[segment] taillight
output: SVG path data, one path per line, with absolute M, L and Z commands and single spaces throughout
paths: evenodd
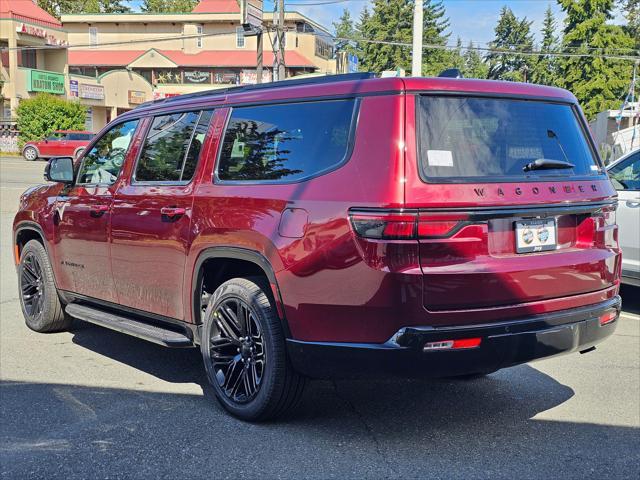
M 480 346 L 481 342 L 481 338 L 472 338 L 449 340 L 445 340 L 433 342 L 429 342 L 424 345 L 423 350 L 426 351 L 449 350 L 463 349 L 467 349 L 476 348 Z
M 457 231 L 466 217 L 458 214 L 433 214 L 413 212 L 392 213 L 374 212 L 353 212 L 350 216 L 354 231 L 361 237 L 372 239 L 403 239 L 407 240 L 414 239 L 445 238 L 450 236 Z
M 606 312 L 599 317 L 599 322 L 601 326 L 607 325 L 607 324 L 611 323 L 616 320 L 618 314 L 617 310 L 612 310 Z

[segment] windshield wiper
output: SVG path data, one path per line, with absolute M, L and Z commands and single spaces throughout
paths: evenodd
M 527 164 L 523 167 L 523 171 L 526 172 L 535 170 L 558 169 L 562 169 L 573 168 L 576 166 L 569 162 L 551 159 L 539 158 L 534 161 Z

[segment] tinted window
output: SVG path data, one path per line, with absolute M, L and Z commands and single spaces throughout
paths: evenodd
M 200 122 L 201 112 L 182 112 L 155 117 L 144 144 L 135 172 L 135 181 L 187 181 L 191 179 L 198 159 L 206 128 L 211 116 L 210 112 L 205 112 Z
M 89 134 L 79 133 L 71 133 L 67 135 L 67 139 L 70 140 L 90 140 L 93 136 Z
M 252 107 L 234 108 L 225 135 L 217 175 L 222 180 L 249 181 L 277 181 L 284 182 L 298 180 L 330 169 L 340 164 L 344 160 L 348 147 L 355 99 Z
M 535 101 L 483 98 L 422 96 L 418 101 L 418 123 L 420 154 L 420 168 L 422 176 L 431 179 L 458 179 L 482 177 L 532 177 L 585 175 L 598 174 L 598 168 L 583 132 L 571 106 Z M 575 167 L 566 169 L 538 169 L 525 172 L 522 167 L 538 159 L 545 159 L 571 163 Z
M 609 174 L 616 189 L 619 190 L 640 190 L 640 151 L 627 159 L 615 165 L 609 169 Z
M 85 156 L 84 155 L 77 182 L 83 184 L 111 184 L 115 182 L 123 164 L 128 150 L 138 124 L 138 120 L 132 120 L 117 125 L 113 127 L 102 136 Z

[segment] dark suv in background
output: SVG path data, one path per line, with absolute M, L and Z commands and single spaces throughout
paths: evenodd
M 614 331 L 619 313 L 620 253 L 617 240 L 615 192 L 596 153 L 577 101 L 568 91 L 520 83 L 441 78 L 377 78 L 358 74 L 244 87 L 183 96 L 147 104 L 117 118 L 95 137 L 74 169 L 71 158 L 53 158 L 46 168 L 46 178 L 57 183 L 35 187 L 23 194 L 15 221 L 15 253 L 23 312 L 28 326 L 41 333 L 68 328 L 72 316 L 170 347 L 200 347 L 208 376 L 223 407 L 246 420 L 263 420 L 286 412 L 299 400 L 307 377 L 349 377 L 391 375 L 434 377 L 481 375 L 537 358 L 590 349 Z

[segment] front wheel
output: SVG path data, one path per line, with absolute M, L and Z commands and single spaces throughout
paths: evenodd
M 224 283 L 211 296 L 205 313 L 201 343 L 201 351 L 209 380 L 221 405 L 234 416 L 247 421 L 263 421 L 281 416 L 292 409 L 300 400 L 306 380 L 292 368 L 286 354 L 285 340 L 280 320 L 264 285 L 257 279 L 234 278 Z
M 36 148 L 32 147 L 28 146 L 30 147 L 26 147 L 23 151 L 23 157 L 28 161 L 33 161 L 37 160 L 38 156 L 38 152 L 37 152 Z
M 64 330 L 70 326 L 72 321 L 71 317 L 65 314 L 54 282 L 53 271 L 44 247 L 38 240 L 30 240 L 24 247 L 21 252 L 18 270 L 21 308 L 27 325 L 30 329 L 39 332 L 52 332 Z

